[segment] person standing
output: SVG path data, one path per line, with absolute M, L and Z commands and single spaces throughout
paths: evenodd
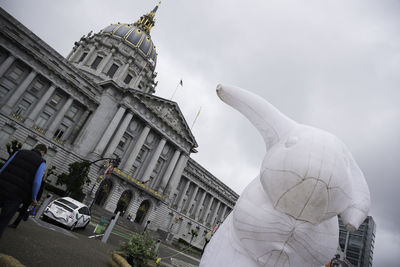
M 25 221 L 27 220 L 29 216 L 29 212 L 28 209 L 29 207 L 32 203 L 30 199 L 27 200 L 27 201 L 23 203 L 22 207 L 19 209 L 19 213 L 17 217 L 11 225 L 8 226 L 14 229 L 18 227 L 19 223 L 23 220 Z M 44 184 L 42 180 L 42 183 L 38 192 L 36 199 L 39 200 L 40 200 L 44 189 Z
M 0 206 L 1 210 L 0 217 L 0 239 L 8 224 L 19 208 L 20 204 L 30 201 L 34 207 L 37 203 L 37 196 L 45 169 L 45 161 L 43 158 L 47 151 L 47 147 L 43 144 L 38 144 L 31 150 L 21 150 L 15 153 L 4 165 L 0 170 Z

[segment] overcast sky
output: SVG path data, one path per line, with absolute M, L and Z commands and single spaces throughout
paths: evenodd
M 400 259 L 400 193 L 399 157 L 400 151 L 400 15 L 400 1 L 391 0 L 381 1 L 321 0 L 317 1 L 205 0 L 196 1 L 180 0 L 164 0 L 156 15 L 156 24 L 150 33 L 158 51 L 156 95 L 170 99 L 181 78 L 184 84 L 183 88 L 179 88 L 173 100 L 178 102 L 189 126 L 191 126 L 200 107 L 201 113 L 192 130 L 199 145 L 198 153 L 191 156 L 198 162 L 239 194 L 258 173 L 265 151 L 264 142 L 253 126 L 240 114 L 220 101 L 215 92 L 216 84 L 221 83 L 234 85 L 247 89 L 264 97 L 284 113 L 299 122 L 321 128 L 337 135 L 349 148 L 365 175 L 371 192 L 372 206 L 370 213 L 377 223 L 377 235 L 374 256 L 374 266 L 398 266 Z M 34 0 L 0 0 L 1 6 L 61 54 L 66 57 L 75 42 L 92 30 L 97 32 L 114 22 L 132 23 L 158 3 L 154 0 L 74 1 Z

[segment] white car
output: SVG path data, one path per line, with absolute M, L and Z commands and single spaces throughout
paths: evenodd
M 91 219 L 90 211 L 86 205 L 80 202 L 69 197 L 65 197 L 54 200 L 50 203 L 46 208 L 43 213 L 43 220 L 52 220 L 62 224 L 69 228 L 70 230 L 74 230 L 76 228 L 85 228 L 89 223 Z

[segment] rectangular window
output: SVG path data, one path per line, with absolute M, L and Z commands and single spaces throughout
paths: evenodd
M 55 107 L 56 107 L 62 98 L 62 96 L 58 94 L 54 94 L 51 98 L 49 102 L 49 104 Z
M 36 121 L 36 124 L 38 127 L 43 129 L 45 126 L 47 122 L 51 116 L 50 115 L 46 113 L 42 113 L 38 118 Z
M 0 83 L 0 97 L 3 98 L 11 91 L 12 91 L 17 88 L 23 79 L 27 70 L 20 62 L 15 62 L 9 69 L 5 75 L 1 78 Z
M 23 75 L 24 71 L 20 66 L 14 66 L 14 68 L 9 72 L 8 76 L 15 81 L 18 81 L 21 77 Z
M 47 122 L 55 112 L 56 111 L 52 108 L 46 105 L 43 111 L 40 115 L 36 121 L 36 126 L 37 126 L 42 129 L 45 127 Z
M 120 140 L 118 146 L 118 148 L 123 149 L 126 143 L 127 139 L 126 135 L 125 137 L 124 135 Z
M 137 159 L 137 161 L 142 162 L 144 159 L 146 152 L 146 150 L 142 148 L 138 154 Z
M 0 131 L 0 146 L 1 146 L 5 145 L 8 141 L 11 135 L 15 132 L 15 128 L 12 127 L 8 125 L 4 125 L 4 126 Z
M 119 67 L 118 65 L 114 64 L 112 64 L 112 65 L 108 71 L 106 75 L 110 77 L 111 78 L 113 78 L 115 74 Z
M 39 80 L 35 80 L 37 81 L 34 81 L 32 86 L 29 91 L 30 91 L 35 94 L 40 92 L 44 87 L 45 86 L 43 82 Z
M 126 84 L 129 84 L 131 81 L 133 77 L 129 74 L 128 73 L 124 80 L 125 85 Z
M 154 172 L 157 173 L 159 172 L 162 167 L 164 163 L 164 160 L 162 159 L 158 159 L 158 160 L 154 169 Z
M 53 138 L 55 138 L 61 140 L 63 136 L 66 132 L 68 128 L 67 126 L 62 123 L 61 123 L 57 130 L 55 132 Z
M 79 108 L 77 106 L 73 105 L 68 111 L 66 115 L 68 117 L 72 119 L 74 119 L 79 110 Z
M 85 57 L 86 57 L 88 53 L 86 52 L 84 52 L 81 56 L 78 61 L 78 63 L 83 61 Z
M 6 96 L 6 94 L 10 91 L 2 85 L 0 85 L 0 99 L 1 99 Z
M 36 145 L 37 141 L 36 139 L 29 136 L 28 136 L 25 141 L 26 142 L 22 145 L 22 149 L 26 149 L 29 150 L 31 149 Z
M 29 102 L 25 99 L 22 99 L 17 106 L 15 113 L 15 114 L 20 116 L 24 116 L 25 113 L 29 108 L 31 104 L 31 102 Z
M 134 176 L 137 169 L 137 167 L 133 165 L 131 169 L 131 175 Z
M 96 69 L 102 60 L 104 58 L 100 56 L 97 56 L 93 62 L 91 66 L 92 69 Z

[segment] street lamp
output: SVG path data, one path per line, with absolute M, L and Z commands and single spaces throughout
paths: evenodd
M 114 167 L 118 167 L 121 161 L 121 160 L 118 155 L 116 158 L 103 158 L 90 162 L 89 165 L 90 165 L 99 161 L 108 159 L 109 161 L 110 159 L 110 165 L 105 171 L 102 179 L 100 181 L 99 180 L 100 186 L 102 181 L 109 173 L 110 175 L 114 168 Z M 96 192 L 95 196 L 89 206 L 89 207 L 90 212 L 98 196 L 98 192 Z M 95 184 L 93 184 L 90 194 L 91 194 L 94 188 Z
M 145 233 L 147 228 L 150 223 L 150 220 L 147 221 L 142 234 L 144 234 Z

